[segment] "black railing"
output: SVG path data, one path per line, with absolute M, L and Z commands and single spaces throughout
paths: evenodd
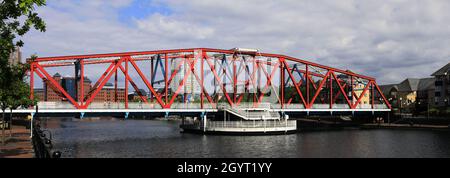
M 60 158 L 61 156 L 61 152 L 53 150 L 52 136 L 51 132 L 47 130 L 43 130 L 38 123 L 31 123 L 33 124 L 33 128 L 32 133 L 33 131 L 32 138 L 32 143 L 36 159 L 37 158 Z

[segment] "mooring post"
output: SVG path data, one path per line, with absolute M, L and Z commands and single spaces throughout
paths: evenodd
M 205 112 L 202 112 L 201 117 L 203 121 L 203 128 L 204 134 L 206 132 L 207 120 L 207 118 Z
M 266 121 L 265 116 L 262 116 L 262 118 L 264 125 L 264 133 L 266 133 Z
M 285 133 L 287 133 L 288 122 L 289 116 L 290 115 L 284 114 L 285 124 Z

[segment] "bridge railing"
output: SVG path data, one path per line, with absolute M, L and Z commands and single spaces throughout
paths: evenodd
M 295 127 L 296 125 L 296 120 L 267 120 L 263 121 L 259 120 L 260 121 L 207 121 L 206 127 L 223 128 L 267 128 L 288 127 Z
M 273 108 L 273 105 L 275 104 L 269 103 L 260 103 L 256 105 L 254 104 L 256 103 L 240 103 L 239 105 L 235 105 L 231 106 L 227 103 L 219 103 L 217 107 L 219 109 L 229 109 L 246 110 L 250 109 L 259 110 L 267 110 Z
M 285 104 L 284 109 L 305 109 L 304 105 L 302 104 L 291 104 L 290 105 L 286 105 Z M 316 104 L 312 105 L 311 109 L 330 109 L 330 106 L 329 104 Z M 331 109 L 350 109 L 349 105 L 347 104 L 333 104 L 332 108 Z M 372 105 L 368 104 L 364 104 L 360 105 L 357 105 L 355 109 L 372 109 Z M 374 109 L 388 109 L 388 107 L 386 105 L 382 104 L 375 104 L 373 108 Z M 281 108 L 281 106 L 277 107 L 278 106 L 274 106 L 273 109 L 280 108 Z
M 37 107 L 39 109 L 65 110 L 66 109 L 76 109 L 76 107 L 70 103 L 66 102 L 38 102 Z M 93 109 L 91 110 L 102 109 L 125 109 L 125 103 L 107 102 L 92 102 L 87 109 Z M 161 105 L 154 103 L 133 102 L 133 103 L 129 102 L 131 103 L 128 103 L 128 109 L 162 109 Z M 171 109 L 200 109 L 202 108 L 200 103 L 174 103 L 171 107 Z M 203 106 L 204 109 L 214 109 L 214 108 L 211 104 L 205 103 Z M 35 107 L 32 109 L 36 109 L 36 105 Z
M 37 106 L 35 106 L 34 109 L 36 109 L 36 107 L 39 109 L 55 109 L 57 110 L 62 109 L 60 110 L 67 109 L 76 109 L 76 107 L 70 103 L 66 102 L 38 102 Z
M 256 106 L 252 103 L 243 103 L 237 106 L 231 106 L 227 103 L 220 103 L 217 105 L 217 109 L 249 110 L 260 110 L 277 109 L 281 109 L 281 104 L 262 103 Z M 39 102 L 37 105 L 38 109 L 50 109 L 57 110 L 72 109 L 76 109 L 75 106 L 68 102 Z M 94 102 L 89 105 L 88 109 L 125 109 L 125 103 L 106 102 Z M 154 103 L 147 104 L 142 102 L 140 103 L 135 102 L 135 103 L 128 103 L 128 109 L 162 109 L 161 105 Z M 202 109 L 201 104 L 199 103 L 174 103 L 170 109 Z M 288 105 L 284 105 L 284 109 L 305 109 L 304 104 L 290 104 Z M 330 109 L 329 104 L 314 104 L 310 109 Z M 349 104 L 334 104 L 332 109 L 350 109 Z M 372 104 L 360 104 L 354 109 L 372 109 Z M 375 104 L 373 109 L 388 109 L 387 105 L 381 104 Z M 216 109 L 214 106 L 208 103 L 204 103 L 203 109 Z M 32 109 L 36 109 L 36 105 L 35 107 Z

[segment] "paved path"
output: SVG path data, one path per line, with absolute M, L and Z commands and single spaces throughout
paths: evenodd
M 30 138 L 30 130 L 25 128 L 24 126 L 13 126 L 12 135 L 12 137 L 9 137 L 9 130 L 5 130 L 6 136 L 6 145 L 2 145 L 0 141 L 0 158 L 32 158 L 35 156 L 34 155 Z M 0 132 L 0 140 L 1 138 L 1 130 Z

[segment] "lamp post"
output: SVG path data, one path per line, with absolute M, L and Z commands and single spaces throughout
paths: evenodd
M 400 96 L 399 101 L 400 99 L 399 105 L 400 105 L 399 109 L 400 115 L 400 119 L 404 118 L 402 116 L 402 100 L 403 100 Z
M 430 110 L 429 105 L 430 107 L 430 102 L 431 102 L 429 98 L 426 100 L 428 100 L 427 105 L 427 118 L 429 121 L 430 117 L 430 113 L 429 112 Z
M 449 102 L 447 101 L 449 101 L 447 97 L 445 100 L 444 98 L 445 105 L 444 106 L 444 110 L 446 114 L 448 112 L 446 111 L 447 109 L 448 104 L 449 106 Z

